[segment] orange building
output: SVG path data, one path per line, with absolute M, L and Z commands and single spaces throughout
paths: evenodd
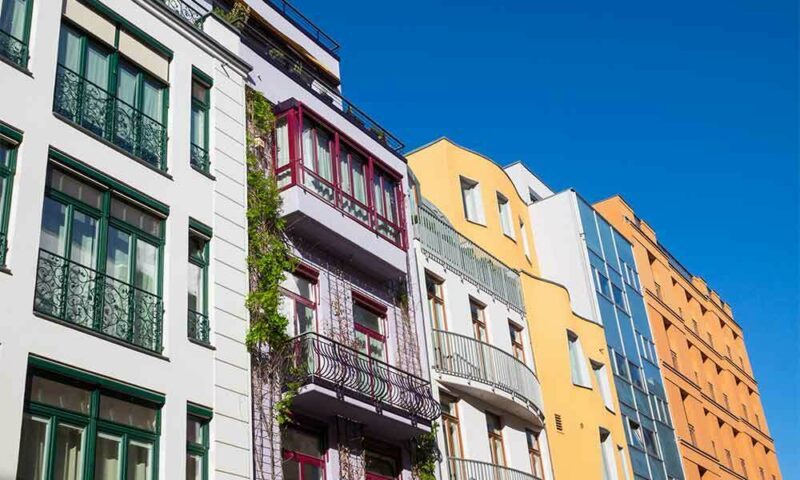
M 770 436 L 757 385 L 748 359 L 741 326 L 734 320 L 731 308 L 700 277 L 691 275 L 657 240 L 655 231 L 635 214 L 632 208 L 618 195 L 593 205 L 597 210 L 633 244 L 641 282 L 646 291 L 645 300 L 669 398 L 687 480 L 747 479 L 756 480 L 781 480 L 781 476 L 773 440 Z

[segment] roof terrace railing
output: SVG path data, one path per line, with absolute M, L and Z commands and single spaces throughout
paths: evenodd
M 318 27 L 295 7 L 285 0 L 263 0 L 270 5 L 296 26 L 307 34 L 330 53 L 335 54 L 339 50 L 340 46 L 337 42 Z

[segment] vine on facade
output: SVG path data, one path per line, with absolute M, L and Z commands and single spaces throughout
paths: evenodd
M 412 440 L 412 476 L 417 480 L 436 480 L 435 474 L 437 465 L 441 460 L 441 454 L 437 442 L 438 423 L 434 422 L 431 427 L 430 432 L 424 433 L 417 436 Z
M 250 14 L 251 7 L 242 1 L 241 0 L 237 0 L 230 10 L 226 10 L 219 6 L 213 7 L 213 12 L 232 26 L 240 30 L 248 21 Z

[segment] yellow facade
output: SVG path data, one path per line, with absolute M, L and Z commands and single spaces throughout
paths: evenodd
M 569 294 L 564 287 L 541 278 L 531 232 L 528 205 L 518 194 L 511 180 L 503 169 L 488 158 L 463 148 L 446 139 L 440 139 L 407 155 L 409 164 L 419 181 L 423 196 L 441 210 L 460 233 L 514 269 L 520 271 L 527 318 L 538 378 L 542 387 L 547 436 L 550 449 L 550 457 L 556 479 L 603 479 L 599 432 L 601 428 L 610 432 L 615 446 L 617 479 L 629 478 L 630 466 L 625 437 L 620 416 L 605 408 L 596 381 L 591 389 L 574 385 L 571 379 L 567 337 L 567 330 L 574 332 L 580 338 L 586 358 L 611 366 L 603 328 L 574 314 L 570 305 Z M 483 222 L 477 223 L 466 219 L 461 189 L 462 179 L 479 183 L 483 209 Z M 498 194 L 508 200 L 513 217 L 514 239 L 503 233 L 498 204 Z M 526 254 L 522 232 L 528 238 L 528 250 Z M 612 381 L 611 387 L 615 405 L 618 405 Z

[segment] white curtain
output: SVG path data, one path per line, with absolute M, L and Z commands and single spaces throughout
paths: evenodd
M 331 150 L 331 141 L 329 135 L 321 129 L 317 128 L 317 156 L 319 171 L 317 172 L 321 178 L 333 182 Z
M 59 46 L 59 63 L 65 66 L 75 72 L 79 72 L 80 64 L 80 44 L 81 40 L 78 34 L 68 27 L 62 26 L 60 43 Z
M 141 240 L 138 240 L 136 254 L 137 254 L 136 271 L 136 287 L 151 293 L 156 293 L 158 284 L 157 272 L 158 264 L 158 248 Z
M 190 262 L 188 265 L 188 309 L 197 312 L 202 312 L 203 305 L 202 270 L 200 267 Z
M 131 239 L 129 235 L 110 226 L 108 233 L 107 252 L 106 273 L 110 276 L 124 282 L 129 282 L 130 274 Z
M 205 137 L 206 111 L 198 105 L 193 105 L 191 115 L 191 143 L 199 147 L 205 148 Z
M 85 74 L 87 79 L 101 89 L 106 89 L 108 84 L 108 55 L 97 47 L 90 43 L 87 50 L 86 65 L 86 70 Z
M 289 141 L 288 122 L 286 116 L 277 121 L 276 132 L 277 165 L 279 167 L 288 165 L 290 160 Z M 304 136 L 305 138 L 305 131 Z
M 98 434 L 95 451 L 94 480 L 118 480 L 120 477 L 120 438 L 104 434 Z
M 0 29 L 19 40 L 23 40 L 26 18 L 27 0 L 2 0 L 0 10 Z
M 366 186 L 365 165 L 364 163 L 360 158 L 354 157 L 353 160 L 352 174 L 353 178 L 353 194 L 355 198 L 365 205 L 368 203 Z
M 339 183 L 342 190 L 352 195 L 353 193 L 350 181 L 350 167 L 349 163 L 351 156 L 351 154 L 347 148 L 341 144 L 339 156 L 340 161 L 339 164 Z M 355 158 L 353 155 L 353 161 L 355 164 Z
M 97 238 L 97 221 L 94 219 L 76 210 L 73 215 L 72 228 L 72 238 L 71 242 L 72 248 L 70 257 L 72 261 L 93 269 L 96 268 Z
M 132 440 L 128 445 L 127 474 L 127 480 L 152 480 L 151 456 L 152 446 L 148 444 L 140 443 Z
M 162 122 L 163 106 L 162 98 L 163 90 L 160 86 L 149 80 L 145 80 L 144 85 L 143 112 L 152 119 L 160 123 Z
M 61 424 L 57 426 L 56 445 L 56 462 L 54 476 L 54 480 L 81 480 L 83 477 L 83 444 L 84 428 Z
M 309 121 L 304 119 L 303 124 L 302 141 L 304 165 L 308 170 L 314 171 L 314 161 L 313 134 L 314 128 Z

